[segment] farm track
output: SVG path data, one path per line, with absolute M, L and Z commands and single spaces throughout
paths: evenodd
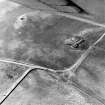
M 23 74 L 10 88 L 4 96 L 0 101 L 0 104 L 2 104 L 9 96 L 14 90 L 24 79 L 30 72 L 34 70 L 39 70 L 37 69 L 42 70 L 43 70 L 55 73 L 61 72 L 64 73 L 65 72 L 74 73 L 74 75 L 77 69 L 86 58 L 97 43 L 98 43 L 102 40 L 105 35 L 105 33 L 94 43 L 92 43 L 94 44 L 90 46 L 87 51 L 84 51 L 86 52 L 82 54 L 82 55 L 77 61 L 74 65 L 69 68 L 65 70 L 60 71 L 62 70 L 56 70 L 58 71 L 51 69 L 39 66 L 37 66 L 30 64 L 21 63 L 9 60 L 0 59 L 0 62 L 9 63 L 10 63 L 23 66 L 29 67 L 30 68 L 26 70 Z M 104 105 L 104 103 L 100 97 L 96 96 L 93 95 L 92 97 L 97 99 L 99 101 Z M 77 87 L 75 88 L 77 88 L 81 91 L 85 93 L 85 90 L 81 88 L 80 88 L 76 85 L 75 84 L 77 83 L 73 83 L 72 85 Z M 88 94 L 87 92 L 86 94 Z
M 0 62 L 2 62 L 14 64 L 24 66 L 30 68 L 26 70 L 23 74 L 12 86 L 5 95 L 0 101 L 0 104 L 2 104 L 14 90 L 24 79 L 31 71 L 39 69 L 42 70 L 49 71 L 53 73 L 62 72 L 69 72 L 69 70 L 71 74 L 71 72 L 75 73 L 77 69 L 86 58 L 89 54 L 94 47 L 95 49 L 95 45 L 101 41 L 105 35 L 105 32 L 96 42 L 87 49 L 88 50 L 84 52 L 74 65 L 71 66 L 71 67 L 64 70 L 57 70 L 57 71 L 55 70 L 43 67 L 31 64 L 14 61 L 6 59 L 0 59 Z M 88 23 L 94 25 L 105 28 L 105 25 L 89 20 L 78 17 L 71 15 L 69 15 L 65 13 L 55 12 L 51 11 L 51 13 L 55 13 L 61 15 L 61 16 L 65 16 L 65 17 L 77 20 Z M 100 97 L 95 96 L 97 97 L 92 96 L 94 97 L 92 98 L 95 98 L 99 101 L 104 105 L 104 102 L 100 101 L 101 100 Z M 23 5 L 25 6 L 29 8 L 31 7 L 29 7 L 24 4 Z M 84 90 L 81 89 L 79 90 L 84 92 Z M 77 88 L 79 89 L 78 85 Z M 30 8 L 33 9 L 35 8 Z M 50 12 L 49 10 L 48 12 Z
M 38 10 L 39 10 L 43 11 L 44 10 L 48 12 L 49 13 L 55 14 L 67 17 L 68 18 L 77 20 L 83 22 L 91 24 L 97 26 L 105 28 L 105 24 L 103 24 L 96 22 L 92 20 L 87 19 L 77 16 L 76 16 L 71 13 L 70 14 L 68 13 L 64 13 L 57 10 L 53 8 L 48 7 L 50 6 L 45 5 L 43 6 L 47 6 L 46 7 L 42 9 L 43 8 L 40 9 L 39 7 Z M 32 6 L 32 7 L 23 2 L 15 0 L 10 0 L 24 6 L 28 8 L 37 10 L 37 9 L 38 8 L 36 8 Z M 52 10 L 47 10 L 49 9 L 51 9 Z M 37 3 L 37 2 L 36 1 L 36 3 Z M 47 9 L 47 8 L 48 8 L 48 9 Z

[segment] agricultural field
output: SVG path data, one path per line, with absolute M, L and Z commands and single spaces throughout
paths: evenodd
M 0 18 L 0 105 L 105 105 L 105 69 L 104 71 L 105 65 L 105 28 L 103 24 L 102 25 L 94 24 L 90 22 L 85 22 L 84 20 L 73 18 L 71 15 L 71 18 L 63 15 L 48 11 L 29 8 L 19 4 L 10 1 L 0 2 L 0 13 L 1 11 Z

